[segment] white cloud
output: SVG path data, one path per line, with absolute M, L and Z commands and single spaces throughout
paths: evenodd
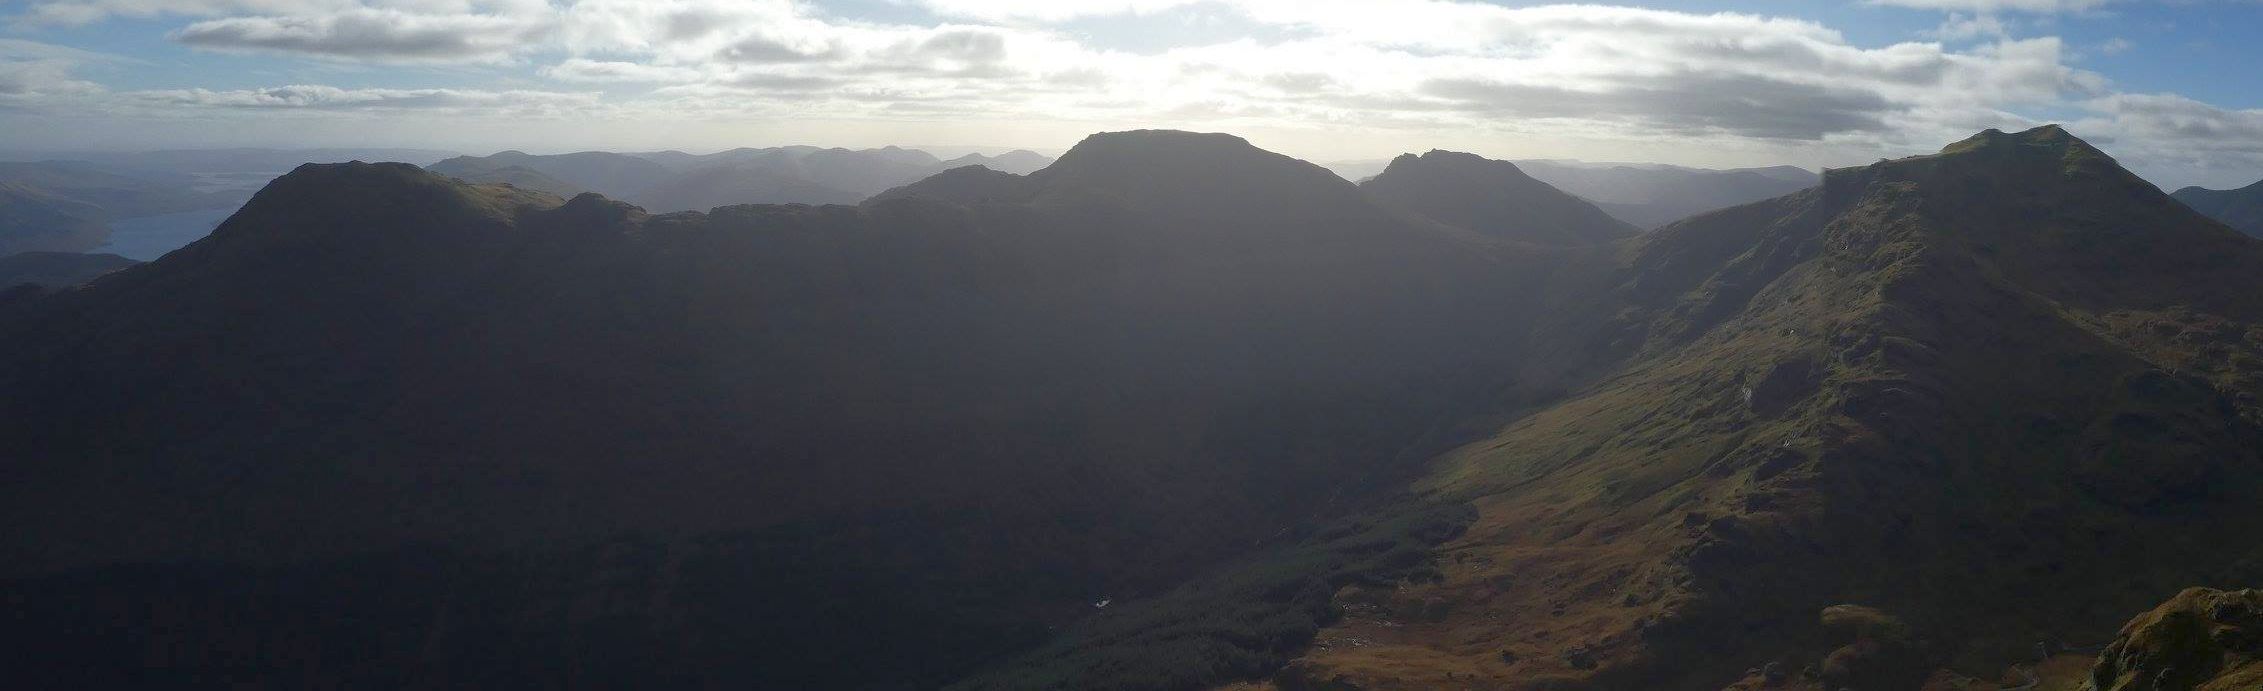
M 392 61 L 497 61 L 533 44 L 549 27 L 542 19 L 490 14 L 416 14 L 396 10 L 363 8 L 312 16 L 236 17 L 196 22 L 171 34 L 173 39 L 191 47 L 228 51 L 275 51 L 332 57 Z
M 132 62 L 117 56 L 21 39 L 0 39 L 0 108 L 17 109 L 51 107 L 103 92 L 101 85 L 78 78 L 75 73 L 81 66 L 88 64 L 119 64 Z
M 2244 184 L 2263 176 L 2263 109 L 2246 110 L 2226 109 L 2175 94 L 2114 94 L 2091 100 L 2083 104 L 2095 114 L 2071 125 L 2140 171 L 2177 171 L 2178 175 L 2216 181 L 2220 184 Z
M 2111 56 L 2123 54 L 2136 47 L 2135 43 L 2125 38 L 2115 37 L 2101 43 L 2098 48 L 2099 52 L 2105 55 Z
M 1054 0 L 922 0 L 921 4 L 940 15 L 1000 22 L 1027 21 L 1055 22 L 1086 17 L 1152 13 L 1214 0 L 1090 0 L 1076 1 Z
M 1956 41 L 1987 37 L 2002 39 L 2010 36 L 2010 27 L 1995 14 L 1969 15 L 1959 13 L 1951 13 L 1941 26 L 1926 33 L 1932 37 L 1949 41 Z
M 556 115 L 597 106 L 599 97 L 593 93 L 509 90 L 501 91 L 451 89 L 348 89 L 317 85 L 294 85 L 273 88 L 234 90 L 187 89 L 138 91 L 119 94 L 130 101 L 153 106 L 269 110 L 424 111 L 502 115 Z
M 572 58 L 542 69 L 542 75 L 562 81 L 598 83 L 679 83 L 697 81 L 706 76 L 699 70 L 685 67 L 654 65 L 640 62 L 595 60 L 583 58 Z
M 115 18 L 196 17 L 235 16 L 305 17 L 366 9 L 393 10 L 418 14 L 487 14 L 527 16 L 547 11 L 548 0 L 27 0 L 28 9 L 16 18 L 16 23 L 27 26 L 84 25 Z
M 59 60 L 0 60 L 0 99 L 20 99 L 44 95 L 92 93 L 101 90 L 96 84 L 75 79 L 71 75 L 71 63 Z
M 1866 0 L 1869 4 L 1950 11 L 1958 11 L 1989 14 L 2008 12 L 2023 12 L 2040 14 L 2078 12 L 2098 9 L 2116 0 Z

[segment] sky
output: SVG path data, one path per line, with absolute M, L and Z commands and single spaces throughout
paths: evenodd
M 1983 129 L 2062 123 L 2163 187 L 2243 185 L 2263 178 L 2263 0 L 1691 0 L 1623 5 L 1407 0 L 0 0 L 0 150 L 365 146 L 416 147 L 470 152 L 677 149 L 696 152 L 781 144 L 1017 147 L 1059 153 L 1090 132 L 1159 127 L 1237 133 L 1266 148 L 1320 162 L 1370 159 L 1442 147 L 1500 158 L 1568 158 L 1724 167 L 1768 165 L 1843 166 L 1931 151 Z

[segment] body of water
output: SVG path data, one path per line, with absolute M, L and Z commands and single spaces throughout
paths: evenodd
M 112 231 L 108 243 L 91 252 L 117 254 L 127 258 L 142 261 L 154 260 L 169 252 L 209 235 L 219 224 L 235 212 L 236 208 L 218 208 L 112 221 L 109 225 Z

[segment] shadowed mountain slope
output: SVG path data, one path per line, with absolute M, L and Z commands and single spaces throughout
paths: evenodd
M 2214 537 L 2263 531 L 2263 245 L 2185 208 L 2063 129 L 1979 134 L 1938 154 L 1831 172 L 1821 187 L 1688 219 L 1636 238 L 1559 247 L 1478 237 L 1581 237 L 1493 213 L 1460 228 L 1415 217 L 1317 167 L 1223 136 L 1154 131 L 1097 134 L 1029 176 L 961 167 L 851 206 L 744 206 L 657 215 L 603 198 L 464 184 L 399 164 L 310 166 L 278 180 L 205 241 L 75 290 L 0 302 L 1 521 L 35 528 L 0 537 L 6 666 L 32 685 L 497 686 L 1195 689 L 1261 679 L 1282 688 L 1910 689 L 2002 677 L 2041 641 L 2087 645 L 2187 585 L 2263 580 L 2263 551 Z
M 2247 187 L 2235 190 L 2213 190 L 2197 187 L 2188 187 L 2173 193 L 2175 198 L 2203 214 L 2252 236 L 2263 237 L 2263 181 Z
M 1491 238 L 1556 246 L 1601 245 L 1637 234 L 1636 228 L 1613 218 L 1591 204 L 1525 175 L 1515 164 L 1454 152 L 1432 151 L 1418 157 L 1411 154 L 1399 156 L 1383 173 L 1360 184 L 1361 189 L 1386 204 Z
M 51 526 L 0 539 L 13 611 L 4 625 L 19 678 L 62 685 L 225 680 L 274 685 L 612 684 L 930 689 L 1045 640 L 1049 630 L 1095 615 L 1094 600 L 1146 601 L 1255 544 L 1299 545 L 1308 526 L 1388 498 L 1418 462 L 1457 438 L 1456 421 L 1489 404 L 1546 261 L 1504 254 L 1378 208 L 1327 172 L 1224 136 L 1150 132 L 1096 135 L 1039 175 L 1026 202 L 967 205 L 907 197 L 854 207 L 740 206 L 658 216 L 590 194 L 565 200 L 514 187 L 468 185 L 397 163 L 306 166 L 275 182 L 204 241 L 88 286 L 10 307 L 0 332 L 0 445 L 11 450 L 0 510 L 11 524 Z M 1251 662 L 1207 670 L 1163 654 L 1116 678 L 1167 670 L 1209 679 L 1262 672 L 1282 651 L 1222 628 L 1174 643 Z M 1292 597 L 1232 599 L 1264 620 L 1312 620 L 1327 591 L 1291 588 Z M 1451 521 L 1408 521 L 1403 538 L 1417 558 L 1344 569 L 1373 579 L 1414 566 Z M 1350 548 L 1320 539 L 1312 555 Z

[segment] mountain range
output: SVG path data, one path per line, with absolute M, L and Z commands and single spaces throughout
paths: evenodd
M 673 151 L 627 154 L 596 152 L 541 156 L 509 151 L 483 157 L 457 157 L 431 165 L 429 170 L 474 183 L 506 183 L 566 198 L 588 190 L 633 202 L 653 212 L 702 211 L 722 206 L 753 204 L 855 204 L 880 193 L 957 167 L 981 166 L 1007 173 L 1028 174 L 1048 165 L 1052 160 L 1026 150 L 997 155 L 970 154 L 945 161 L 923 151 L 895 147 L 861 150 L 791 146 L 768 148 L 743 148 L 701 155 Z
M 2010 134 L 1991 131 L 1932 155 L 1831 172 L 1818 189 L 1679 222 L 1644 237 L 1582 290 L 1584 319 L 1549 330 L 1574 335 L 1565 370 L 1593 372 L 1573 396 L 1444 457 L 1417 486 L 1478 508 L 1470 530 L 1445 547 L 1441 580 L 1387 594 L 1372 615 L 1349 617 L 1318 640 L 1364 639 L 1364 647 L 1328 646 L 1296 664 L 1306 676 L 1375 688 L 1418 687 L 1452 673 L 1497 681 L 1547 679 L 1617 688 L 1716 688 L 1746 670 L 1781 669 L 1815 688 L 1910 688 L 1971 678 L 1988 684 L 2039 642 L 2096 644 L 2128 615 L 2193 582 L 2253 582 L 2259 554 L 2245 547 L 2174 537 L 2253 530 L 2257 365 L 2261 246 L 2195 214 L 2060 128 Z M 1417 623 L 1404 607 L 1433 600 L 1456 605 Z
M 402 164 L 307 165 L 274 181 L 205 240 L 77 288 L 0 298 L 0 448 L 10 449 L 0 517 L 21 529 L 0 537 L 4 665 L 30 686 L 600 686 L 915 689 L 1748 689 L 2185 688 L 2253 679 L 2253 595 L 2201 590 L 2263 580 L 2263 551 L 2233 539 L 2263 525 L 2263 245 L 2187 208 L 2060 127 L 1982 133 L 1934 154 L 1827 172 L 1817 184 L 1644 232 L 1513 163 L 1442 151 L 1401 157 L 1362 185 L 1229 135 L 1155 131 L 1099 133 L 1029 174 L 955 165 L 845 205 L 725 205 L 707 212 L 653 213 L 599 194 L 654 169 L 714 170 L 678 157 L 525 157 L 423 169 Z M 516 166 L 593 194 L 466 181 Z M 923 159 L 886 151 L 839 169 L 871 172 Z
M 2175 198 L 2202 213 L 2252 236 L 2263 237 L 2263 181 L 2237 190 L 2214 190 L 2197 187 L 2182 188 L 2173 194 Z

